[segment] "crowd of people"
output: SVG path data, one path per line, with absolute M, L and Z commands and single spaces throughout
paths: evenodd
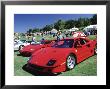
M 28 40 L 30 40 L 31 39 L 34 43 L 36 41 L 36 37 L 39 36 L 41 36 L 41 40 L 44 40 L 46 36 L 52 36 L 54 40 L 55 39 L 58 40 L 63 39 L 67 37 L 72 37 L 74 34 L 74 32 L 70 32 L 66 31 L 62 32 L 63 31 L 59 31 L 56 33 L 52 33 L 49 31 L 43 31 L 45 32 L 41 32 L 36 34 L 25 34 L 25 38 Z M 96 35 L 97 33 L 97 31 L 96 30 L 92 30 L 87 32 L 84 31 L 83 33 L 88 36 L 89 35 Z M 14 34 L 14 41 L 15 39 L 20 40 L 21 38 L 19 34 Z
M 97 30 L 93 30 L 85 31 L 84 29 L 84 34 L 88 36 L 89 35 L 96 35 L 97 34 Z

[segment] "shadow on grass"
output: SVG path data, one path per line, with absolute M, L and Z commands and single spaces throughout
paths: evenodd
M 22 56 L 18 51 L 14 51 L 17 56 Z
M 26 66 L 28 65 L 26 63 L 22 68 L 23 70 L 29 73 L 30 73 L 35 76 L 56 76 L 60 74 L 62 73 L 52 74 L 54 73 L 46 73 L 35 70 L 30 69 Z
M 17 56 L 23 56 L 21 54 L 17 54 Z
M 14 52 L 18 52 L 18 50 L 14 50 Z
M 19 53 L 18 55 L 17 53 L 17 56 L 28 57 L 32 56 L 30 55 L 24 55 Z

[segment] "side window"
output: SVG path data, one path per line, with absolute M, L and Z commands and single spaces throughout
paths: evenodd
M 85 41 L 82 39 L 80 39 L 80 44 L 83 45 L 85 44 Z
M 83 39 L 85 43 L 90 42 L 87 40 Z
M 74 45 L 74 49 L 75 48 L 79 45 L 80 45 L 79 41 L 77 40 Z
M 64 43 L 64 41 L 60 41 L 56 43 L 59 45 L 63 45 Z
M 87 43 L 88 41 L 84 39 L 80 39 L 80 44 L 83 45 Z

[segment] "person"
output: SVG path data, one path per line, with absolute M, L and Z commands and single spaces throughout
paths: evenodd
M 57 37 L 57 42 L 60 41 L 60 38 L 58 34 Z
M 60 32 L 58 32 L 57 35 L 57 42 L 60 41 Z
M 87 35 L 87 33 L 84 29 L 84 34 Z
M 44 36 L 44 32 L 42 32 L 41 34 L 42 38 Z
M 88 31 L 88 37 L 90 35 L 90 31 Z
M 35 42 L 36 39 L 34 35 L 32 38 L 32 42 Z
M 41 40 L 41 44 L 44 44 L 45 43 L 45 39 L 43 37 Z
M 68 36 L 68 34 L 66 30 L 64 33 L 67 38 Z

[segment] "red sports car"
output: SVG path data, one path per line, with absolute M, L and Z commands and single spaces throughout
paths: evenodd
M 42 48 L 48 47 L 52 46 L 55 41 L 56 40 L 45 40 L 42 42 L 37 43 L 39 44 L 32 44 L 24 47 L 19 51 L 21 55 L 28 57 L 32 55 L 32 53 Z
M 68 38 L 55 43 L 52 47 L 43 48 L 33 53 L 31 57 L 29 59 L 27 64 L 27 68 L 32 70 L 36 70 L 41 72 L 58 73 L 68 70 L 70 70 L 74 68 L 76 64 L 77 64 L 89 57 L 97 53 L 97 44 L 96 40 L 91 40 L 87 38 L 84 38 L 81 37 L 77 38 Z

